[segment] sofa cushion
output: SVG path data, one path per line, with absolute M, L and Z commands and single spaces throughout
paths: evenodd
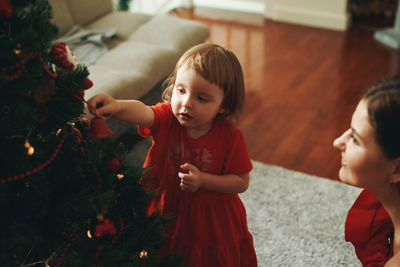
M 151 15 L 120 11 L 122 12 L 114 12 L 110 13 L 87 25 L 86 26 L 87 29 L 99 29 L 107 27 L 111 27 L 116 29 L 118 38 L 124 40 L 128 39 L 129 36 L 138 28 L 146 22 L 150 20 L 152 17 Z
M 81 25 L 85 25 L 97 18 L 113 11 L 114 9 L 112 0 L 100 0 L 92 1 L 88 0 L 84 1 L 80 0 L 66 0 L 68 4 L 70 10 L 76 24 Z
M 89 78 L 93 81 L 94 85 L 88 92 L 87 97 L 91 96 L 95 93 L 106 92 L 116 98 L 129 99 L 136 99 L 140 98 L 148 92 L 161 80 L 168 76 L 172 71 L 180 55 L 175 51 L 163 48 L 162 46 L 157 46 L 150 44 L 138 42 L 131 42 L 125 41 L 105 54 L 97 60 L 96 64 L 88 67 L 90 74 Z
M 153 79 L 158 80 L 164 78 L 170 74 L 179 58 L 179 54 L 175 51 L 163 47 L 141 42 L 134 42 L 126 41 L 121 44 L 102 56 L 97 60 L 96 64 L 107 66 L 111 66 L 115 69 L 123 71 L 133 71 L 142 73 L 153 77 Z
M 149 43 L 178 51 L 179 53 L 183 53 L 193 46 L 203 42 L 208 36 L 209 32 L 205 26 L 201 23 L 175 17 L 165 14 L 155 16 L 155 17 L 140 27 L 130 36 L 129 40 Z
M 62 35 L 70 29 L 74 24 L 74 20 L 70 12 L 69 8 L 67 4 L 64 0 L 49 0 L 49 2 L 52 8 L 53 14 L 53 20 L 52 20 L 57 26 L 59 30 L 59 35 L 61 36 Z
M 90 73 L 89 77 L 94 83 L 93 87 L 85 92 L 85 99 L 87 100 L 96 94 L 101 93 L 105 93 L 109 94 L 118 99 L 136 99 L 141 97 L 143 88 L 147 88 L 151 82 L 151 77 L 147 77 L 141 73 L 136 72 L 127 70 L 125 71 L 121 71 L 109 66 L 98 65 L 96 64 L 88 67 Z

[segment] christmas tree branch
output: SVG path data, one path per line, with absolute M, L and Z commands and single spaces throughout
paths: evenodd
M 38 265 L 50 266 L 48 263 L 54 256 L 55 254 L 54 252 L 48 259 L 34 262 L 25 264 L 25 263 L 23 263 L 19 266 L 22 267 L 26 267 Z M 30 255 L 33 248 L 31 248 L 28 253 L 26 257 L 25 258 L 24 262 L 27 261 L 26 260 L 29 256 Z

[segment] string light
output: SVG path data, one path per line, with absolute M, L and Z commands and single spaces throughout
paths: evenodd
M 24 145 L 27 150 L 27 155 L 29 155 L 29 156 L 33 155 L 35 150 L 34 151 L 34 147 L 32 147 L 27 139 L 26 138 L 25 143 Z
M 139 257 L 142 259 L 147 257 L 148 256 L 148 252 L 146 250 L 142 250 L 139 254 Z
M 88 230 L 87 233 L 88 238 L 92 239 L 92 236 L 90 230 Z
M 124 176 L 123 174 L 117 174 L 118 181 L 119 180 L 120 180 L 125 177 Z
M 17 44 L 17 46 L 18 47 L 13 49 L 14 54 L 18 55 L 22 52 L 21 51 L 20 49 L 16 49 L 21 47 L 21 45 L 19 44 Z
M 17 175 L 13 175 L 5 178 L 0 178 L 0 183 L 3 184 L 9 182 L 15 181 L 31 175 L 41 170 L 51 164 L 56 157 L 63 146 L 64 142 L 68 135 L 65 135 L 61 141 L 60 142 L 55 151 L 49 159 L 42 164 L 30 170 L 26 171 L 23 172 Z

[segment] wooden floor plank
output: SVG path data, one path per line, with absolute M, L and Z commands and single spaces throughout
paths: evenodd
M 250 15 L 236 13 L 229 16 L 235 19 L 220 19 L 222 11 L 195 8 L 174 10 L 170 14 L 204 23 L 210 29 L 210 36 L 207 42 L 217 43 L 234 51 L 242 65 L 245 77 L 246 91 L 246 102 L 239 126 L 245 136 L 251 158 L 258 161 L 336 180 L 340 162 L 340 153 L 332 147 L 333 140 L 349 127 L 350 119 L 362 91 L 368 86 L 379 79 L 400 73 L 400 52 L 385 46 L 374 40 L 372 31 L 353 26 L 346 32 L 333 31 L 277 22 L 256 18 L 252 20 Z

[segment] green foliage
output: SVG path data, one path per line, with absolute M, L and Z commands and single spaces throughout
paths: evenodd
M 121 11 L 128 11 L 130 6 L 130 4 L 132 0 L 119 0 L 117 5 L 116 10 Z
M 123 157 L 127 152 L 124 146 L 112 138 L 97 139 L 89 137 L 91 130 L 89 121 L 81 117 L 83 113 L 82 88 L 89 73 L 85 66 L 77 65 L 74 69 L 62 70 L 50 61 L 49 52 L 57 35 L 58 30 L 51 22 L 51 7 L 46 0 L 13 0 L 12 5 L 12 16 L 0 12 L 0 122 L 2 126 L 0 130 L 0 208 L 2 215 L 0 222 L 0 261 L 2 266 L 43 266 L 47 263 L 52 266 L 179 266 L 180 257 L 159 258 L 158 251 L 163 243 L 163 229 L 169 220 L 156 215 L 148 216 L 145 209 L 150 197 L 139 182 L 143 171 L 140 167 L 128 165 Z M 116 232 L 107 235 L 97 229 L 109 219 Z M 144 250 L 148 252 L 147 257 L 139 257 L 139 253 Z M 124 179 L 117 179 L 117 174 L 124 174 Z M 110 162 L 121 162 L 111 167 Z M 88 230 L 92 235 L 92 239 L 87 236 Z M 27 153 L 33 148 L 33 154 Z
M 349 10 L 353 16 L 376 16 L 381 17 L 392 18 L 395 16 L 397 7 L 399 0 L 349 0 Z

